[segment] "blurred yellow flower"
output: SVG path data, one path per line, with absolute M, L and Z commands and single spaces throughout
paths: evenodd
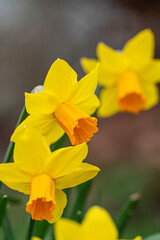
M 118 232 L 117 228 L 108 212 L 104 209 L 100 207 L 96 206 L 92 206 L 88 211 L 82 223 L 80 224 L 72 220 L 68 219 L 61 218 L 55 225 L 54 229 L 55 231 L 55 236 L 56 240 L 86 240 L 99 240 L 97 239 L 104 240 L 118 240 Z M 142 240 L 142 238 L 141 237 L 137 237 L 133 240 Z
M 83 159 L 86 157 L 88 150 L 87 144 L 82 144 L 72 147 L 62 148 L 52 153 L 44 136 L 41 135 L 37 130 L 28 128 L 27 127 L 19 133 L 13 140 L 15 141 L 14 156 L 14 163 L 0 164 L 0 180 L 9 187 L 13 189 L 24 193 L 25 194 L 31 194 L 25 210 L 30 213 L 33 219 L 37 220 L 41 220 L 45 219 L 49 221 L 54 222 L 60 218 L 67 203 L 66 194 L 61 189 L 73 187 L 90 179 L 97 175 L 99 168 L 86 163 L 82 163 Z
M 43 240 L 40 238 L 35 236 L 30 239 L 32 240 Z
M 40 130 L 41 134 L 45 136 L 49 145 L 54 142 L 55 142 L 66 132 L 70 139 L 72 145 L 77 145 L 81 143 L 88 142 L 94 134 L 98 131 L 97 124 L 97 119 L 89 116 L 94 112 L 99 105 L 99 101 L 97 97 L 94 93 L 96 89 L 98 81 L 98 66 L 90 73 L 77 82 L 77 75 L 75 71 L 63 60 L 57 59 L 52 65 L 46 77 L 43 87 L 43 91 L 34 93 L 25 93 L 25 103 L 27 111 L 30 115 L 15 131 L 14 135 L 18 133 L 24 126 L 28 126 L 36 128 Z
M 97 45 L 97 54 L 99 62 L 99 83 L 103 88 L 100 94 L 100 98 L 101 104 L 98 113 L 100 117 L 105 117 L 110 116 L 120 111 L 122 112 L 125 111 L 136 114 L 143 110 L 147 110 L 157 104 L 159 97 L 158 88 L 156 84 L 160 79 L 160 59 L 154 59 L 154 36 L 151 30 L 147 29 L 142 31 L 133 38 L 127 42 L 122 51 L 116 51 L 101 42 Z M 94 59 L 81 58 L 81 62 L 82 66 L 86 72 L 90 72 L 96 65 L 98 61 Z

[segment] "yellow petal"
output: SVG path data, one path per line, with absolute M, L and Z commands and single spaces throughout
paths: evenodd
M 102 90 L 100 94 L 100 100 L 101 104 L 98 110 L 98 115 L 101 117 L 108 117 L 112 115 L 113 115 L 119 111 L 119 108 L 117 98 L 117 88 L 115 87 L 111 87 L 107 89 L 102 89 Z
M 108 69 L 114 73 L 122 73 L 128 66 L 128 61 L 123 54 L 122 54 L 117 51 L 116 51 L 108 46 L 102 42 L 100 42 L 97 46 L 97 55 L 100 61 L 100 66 L 102 63 L 106 65 L 107 69 Z
M 57 59 L 52 65 L 46 77 L 43 87 L 44 91 L 46 91 L 50 93 L 54 93 L 62 102 L 67 100 L 70 94 L 73 87 L 77 82 L 77 75 L 75 71 L 70 67 L 68 63 L 63 60 L 59 59 Z
M 11 139 L 15 142 L 14 155 L 14 161 L 17 163 L 24 163 L 27 167 L 27 169 L 30 169 L 30 173 L 33 175 L 42 173 L 44 169 L 44 164 L 51 154 L 51 152 L 46 140 L 39 132 L 32 128 L 26 127 L 16 135 L 14 139 Z
M 82 144 L 72 147 L 68 147 L 59 149 L 52 153 L 52 154 L 49 159 L 45 162 L 45 171 L 55 179 L 59 177 L 67 175 L 73 172 L 81 163 L 86 156 L 88 152 L 88 149 L 87 144 Z
M 104 209 L 100 207 L 96 206 L 92 206 L 88 211 L 82 224 L 83 229 L 85 234 L 85 239 L 94 240 L 100 239 L 103 240 L 109 239 L 107 240 L 113 240 L 118 239 L 118 231 L 111 217 L 108 212 Z
M 160 82 L 160 60 L 158 59 L 154 59 L 156 60 L 150 61 L 152 62 L 148 65 L 147 66 L 141 74 L 140 77 L 141 77 L 141 81 L 143 81 L 145 83 L 156 83 Z
M 65 132 L 64 131 L 58 123 L 55 118 L 52 118 L 51 123 L 50 121 L 50 125 L 47 126 L 49 131 L 48 130 L 46 134 L 46 129 L 45 127 L 42 131 L 42 134 L 45 136 L 48 143 L 48 145 L 52 145 L 51 144 L 56 142 L 57 141 L 63 136 Z
M 103 86 L 109 87 L 115 85 L 116 85 L 116 84 L 118 80 L 119 73 L 117 73 L 116 74 L 115 69 L 111 69 L 105 61 L 101 61 L 99 67 L 99 84 Z
M 81 226 L 80 224 L 74 221 L 69 219 L 61 218 L 54 226 L 54 231 L 56 240 L 82 240 L 83 238 L 83 236 Z
M 6 163 L 4 164 L 0 164 L 0 181 L 1 181 L 10 188 L 16 190 L 25 194 L 29 194 L 30 192 L 30 184 L 32 179 L 32 175 L 27 171 L 26 165 L 22 164 L 10 163 Z
M 91 95 L 93 96 L 87 97 L 89 98 L 85 100 L 85 101 L 78 104 L 77 105 L 78 108 L 85 113 L 89 115 L 93 114 L 99 106 L 100 104 L 100 102 L 97 96 L 95 95 Z
M 56 204 L 55 209 L 53 212 L 53 218 L 50 222 L 50 223 L 54 223 L 58 221 L 61 217 L 63 213 L 64 208 L 65 208 L 67 203 L 67 199 L 66 195 L 62 190 L 58 189 L 56 189 L 55 196 L 55 200 Z
M 98 62 L 96 59 L 84 58 L 86 57 L 82 58 L 81 57 L 80 62 L 82 67 L 86 73 L 88 73 L 93 70 L 96 66 Z
M 150 61 L 153 56 L 154 52 L 154 36 L 151 30 L 147 29 L 145 29 L 136 35 L 135 37 L 128 41 L 124 47 L 123 52 L 124 50 L 124 54 L 130 61 L 130 65 L 131 69 L 136 70 L 138 70 L 142 68 Z
M 45 114 L 41 115 L 37 114 L 38 115 L 31 115 L 26 118 L 15 130 L 11 138 L 11 141 L 14 141 L 14 139 L 24 128 L 25 127 L 35 128 L 46 138 L 48 145 L 50 145 L 55 142 L 63 136 L 64 132 L 64 131 L 57 122 L 53 114 Z
M 77 84 L 77 86 L 73 96 L 71 99 L 72 102 L 77 105 L 78 104 L 82 103 L 80 102 L 85 102 L 86 99 L 90 96 L 94 95 L 95 91 L 97 87 L 98 82 L 99 68 L 99 64 L 97 64 L 97 66 L 89 73 L 82 78 Z
M 93 70 L 79 81 L 77 84 L 76 89 L 71 100 L 74 104 L 78 106 L 81 110 L 87 114 L 93 114 L 99 105 L 100 104 L 98 99 L 94 94 L 97 87 L 98 81 L 98 75 L 99 71 L 98 64 L 94 70 Z
M 59 103 L 58 103 L 54 97 L 49 94 L 45 92 L 40 92 L 36 93 L 25 93 L 25 101 L 26 109 L 29 114 L 49 114 L 54 112 L 54 111 L 57 107 Z
M 145 84 L 141 84 L 141 87 L 143 91 L 146 101 L 146 105 L 145 108 L 146 110 L 154 106 L 158 103 L 159 99 L 159 91 L 157 86 L 153 84 L 147 84 L 143 83 Z
M 99 168 L 92 165 L 86 163 L 82 163 L 76 170 L 71 173 L 65 176 L 60 177 L 55 180 L 56 182 L 56 186 L 61 189 L 63 189 L 73 187 L 78 185 L 91 179 L 97 175 L 100 170 Z

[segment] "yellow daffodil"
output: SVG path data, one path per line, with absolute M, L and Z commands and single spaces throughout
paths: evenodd
M 73 187 L 90 179 L 97 175 L 99 168 L 86 163 L 82 163 L 83 159 L 86 157 L 88 150 L 87 144 L 81 144 L 77 146 L 62 148 L 52 153 L 48 145 L 45 137 L 41 135 L 37 130 L 28 128 L 27 127 L 19 133 L 13 140 L 15 141 L 14 158 L 14 163 L 0 164 L 0 180 L 9 187 L 25 194 L 31 194 L 25 210 L 30 213 L 33 219 L 37 220 L 41 220 L 45 219 L 54 222 L 60 218 L 67 203 L 66 194 L 61 190 L 63 189 Z
M 56 240 L 86 240 L 118 240 L 118 232 L 117 228 L 108 212 L 104 209 L 100 207 L 96 206 L 92 206 L 88 211 L 82 223 L 80 224 L 72 220 L 68 219 L 61 218 L 55 225 L 55 234 Z M 133 240 L 142 240 L 142 238 L 141 237 L 137 237 Z
M 103 88 L 100 94 L 101 105 L 98 111 L 99 116 L 106 117 L 114 114 L 120 111 L 125 111 L 136 114 L 143 110 L 147 110 L 157 104 L 159 98 L 158 89 L 156 84 L 160 79 L 160 59 L 154 59 L 154 36 L 151 30 L 147 29 L 142 31 L 138 34 L 132 39 L 127 42 L 122 51 L 116 51 L 108 46 L 101 42 L 97 45 L 97 54 L 99 62 L 99 83 Z M 98 61 L 94 59 L 81 58 L 81 63 L 83 67 L 86 72 L 90 72 L 96 65 Z
M 98 80 L 98 66 L 90 73 L 77 82 L 77 75 L 75 71 L 63 60 L 57 59 L 52 65 L 46 77 L 43 87 L 43 91 L 34 93 L 25 93 L 25 103 L 27 111 L 30 115 L 16 130 L 14 134 L 17 134 L 24 126 L 28 126 L 36 128 L 40 130 L 41 134 L 45 136 L 49 145 L 54 142 L 55 142 L 66 132 L 70 139 L 72 145 L 77 145 L 81 143 L 88 142 L 94 134 L 98 131 L 97 124 L 97 119 L 89 116 L 94 113 L 99 104 L 99 100 L 94 93 L 96 89 Z

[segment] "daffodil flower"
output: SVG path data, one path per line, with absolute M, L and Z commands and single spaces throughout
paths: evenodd
M 154 59 L 154 36 L 151 30 L 147 29 L 142 31 L 138 34 L 132 39 L 127 42 L 122 51 L 116 51 L 101 42 L 97 45 L 97 54 L 99 62 L 99 83 L 103 88 L 100 94 L 101 105 L 98 111 L 99 116 L 104 117 L 110 116 L 120 111 L 121 112 L 125 111 L 136 114 L 143 110 L 147 110 L 157 104 L 159 98 L 158 89 L 156 84 L 160 79 L 160 59 Z M 86 72 L 90 72 L 96 65 L 98 61 L 94 59 L 81 58 L 81 63 L 83 67 Z
M 66 194 L 61 190 L 63 189 L 73 187 L 90 179 L 97 175 L 99 168 L 86 163 L 82 163 L 83 159 L 86 157 L 88 150 L 87 144 L 84 143 L 79 145 L 60 149 L 52 153 L 48 145 L 45 137 L 40 134 L 37 130 L 28 128 L 27 127 L 20 132 L 18 136 L 14 140 L 15 144 L 14 155 L 14 163 L 8 163 L 0 164 L 0 180 L 9 187 L 25 194 L 31 194 L 25 210 L 30 213 L 33 219 L 38 220 L 46 219 L 48 221 L 55 222 L 60 218 L 67 203 Z
M 77 145 L 81 143 L 86 143 L 90 140 L 94 133 L 98 132 L 97 123 L 97 119 L 89 116 L 94 112 L 99 105 L 99 101 L 97 97 L 94 93 L 96 89 L 98 80 L 98 66 L 90 73 L 77 82 L 77 75 L 75 71 L 63 60 L 57 59 L 52 65 L 46 77 L 43 87 L 43 91 L 34 93 L 25 93 L 25 100 L 26 110 L 30 115 L 15 131 L 14 135 L 18 133 L 24 126 L 28 126 L 36 128 L 45 136 L 49 145 L 54 142 L 55 142 L 66 132 L 70 139 L 72 145 Z
M 68 219 L 62 218 L 56 223 L 54 228 L 55 232 L 55 239 L 58 240 L 88 240 L 118 240 L 118 232 L 117 228 L 108 212 L 104 209 L 100 207 L 96 206 L 92 206 L 88 211 L 82 223 L 80 224 L 72 220 Z M 139 236 L 135 238 L 133 239 L 135 240 L 141 240 L 143 239 Z

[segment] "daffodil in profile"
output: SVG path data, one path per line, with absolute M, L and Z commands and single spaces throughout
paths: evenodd
M 27 127 L 20 132 L 14 140 L 15 144 L 14 153 L 14 163 L 5 163 L 0 164 L 0 180 L 9 187 L 25 194 L 31 194 L 25 210 L 30 213 L 33 219 L 38 220 L 46 219 L 48 221 L 55 222 L 60 218 L 66 205 L 67 201 L 66 194 L 61 190 L 63 189 L 73 187 L 90 179 L 97 175 L 99 168 L 86 163 L 82 163 L 83 159 L 86 157 L 88 150 L 87 144 L 84 143 L 79 145 L 60 149 L 52 153 L 48 145 L 45 137 L 40 134 L 37 130 L 28 128 Z
M 118 232 L 117 228 L 108 212 L 103 208 L 96 206 L 92 206 L 88 211 L 82 223 L 80 224 L 72 220 L 68 219 L 62 218 L 56 223 L 54 228 L 55 232 L 55 239 L 58 240 L 88 240 L 118 240 Z M 135 240 L 141 240 L 143 239 L 139 236 L 135 238 L 133 239 Z
M 63 60 L 57 59 L 52 65 L 47 75 L 41 92 L 29 93 L 25 93 L 25 103 L 27 112 L 31 115 L 16 129 L 14 135 L 18 133 L 24 126 L 28 126 L 36 128 L 45 136 L 49 145 L 54 142 L 55 142 L 66 132 L 70 139 L 72 145 L 77 145 L 81 143 L 86 143 L 90 140 L 94 133 L 98 132 L 97 123 L 97 118 L 89 116 L 96 111 L 96 109 L 99 105 L 99 101 L 97 97 L 94 93 L 96 89 L 98 80 L 98 66 L 92 71 L 84 77 L 79 81 L 77 81 L 77 75 L 75 71 Z
M 103 88 L 100 94 L 100 99 L 101 103 L 100 107 L 98 111 L 99 116 L 104 117 L 110 116 L 118 112 L 128 112 L 136 114 L 143 110 L 147 110 L 157 104 L 159 97 L 158 88 L 156 85 L 160 80 L 160 59 L 154 59 L 154 48 L 155 50 L 154 36 L 151 30 L 147 29 L 142 31 L 133 38 L 127 42 L 122 51 L 118 51 L 114 50 L 108 46 L 101 42 L 97 45 L 97 51 L 98 61 L 94 59 L 82 58 L 81 61 L 82 66 L 86 72 L 90 72 L 96 65 L 99 60 L 99 83 Z

